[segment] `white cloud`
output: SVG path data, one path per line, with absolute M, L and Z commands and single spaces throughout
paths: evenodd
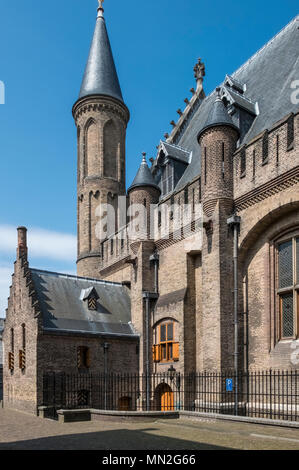
M 28 240 L 29 258 L 46 258 L 64 261 L 75 261 L 76 257 L 76 247 L 77 243 L 74 235 L 45 230 L 38 228 L 30 228 L 28 231 Z M 10 256 L 15 253 L 17 242 L 17 233 L 15 227 L 7 225 L 0 225 L 0 253 L 6 255 Z

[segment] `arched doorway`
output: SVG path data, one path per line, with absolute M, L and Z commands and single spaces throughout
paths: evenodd
M 157 405 L 157 409 L 163 411 L 173 411 L 174 409 L 174 397 L 173 392 L 171 388 L 168 384 L 163 383 L 158 386 L 156 390 Z

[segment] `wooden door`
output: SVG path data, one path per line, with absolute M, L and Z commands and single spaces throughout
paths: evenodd
M 171 389 L 168 385 L 164 385 L 164 386 L 161 392 L 161 411 L 173 411 L 174 409 L 174 400 L 173 393 Z
M 131 398 L 129 397 L 123 397 L 119 399 L 118 406 L 118 410 L 121 411 L 130 411 L 131 409 Z

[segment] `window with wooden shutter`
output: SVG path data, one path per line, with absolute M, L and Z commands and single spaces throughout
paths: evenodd
M 19 368 L 23 371 L 25 370 L 26 366 L 26 357 L 25 350 L 19 350 Z
M 160 345 L 154 345 L 152 351 L 153 349 L 153 362 L 160 362 L 161 358 L 161 350 Z
M 89 368 L 91 367 L 91 358 L 90 349 L 88 348 L 86 348 L 86 367 Z
M 14 369 L 14 354 L 13 352 L 9 352 L 8 355 L 8 367 L 10 371 L 13 371 Z
M 179 343 L 173 343 L 173 360 L 175 361 L 179 361 Z
M 77 365 L 78 369 L 89 368 L 91 367 L 91 363 L 90 350 L 89 348 L 83 346 L 79 346 L 77 349 Z
M 88 308 L 89 310 L 93 310 L 93 311 L 97 310 L 97 300 L 96 298 L 92 296 L 93 297 L 88 298 Z

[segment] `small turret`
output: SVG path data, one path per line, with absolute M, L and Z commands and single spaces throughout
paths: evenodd
M 218 87 L 216 99 L 212 105 L 210 113 L 204 126 L 198 134 L 198 140 L 201 147 L 201 165 L 202 193 L 203 209 L 206 214 L 210 216 L 218 199 L 233 199 L 233 156 L 240 133 L 238 128 L 233 122 L 227 111 L 226 107 L 220 97 L 220 90 Z
M 155 205 L 159 202 L 159 198 L 161 193 L 159 186 L 155 182 L 153 176 L 148 166 L 146 159 L 146 155 L 147 154 L 143 153 L 143 159 L 135 178 L 128 190 L 129 198 L 129 202 L 130 206 L 135 205 L 141 205 L 145 207 L 147 211 L 147 231 L 149 234 L 150 225 L 151 205 Z

